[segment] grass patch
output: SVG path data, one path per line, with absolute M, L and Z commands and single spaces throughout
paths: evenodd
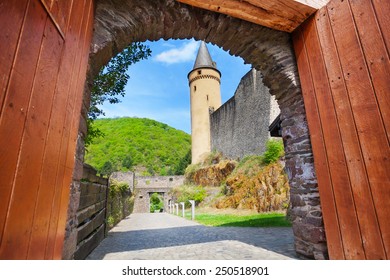
M 221 227 L 223 226 L 252 227 L 290 227 L 291 223 L 286 219 L 286 215 L 282 213 L 265 213 L 245 215 L 223 214 L 196 213 L 195 218 L 196 221 L 204 225 L 209 226 Z M 191 213 L 187 212 L 185 217 L 191 218 Z

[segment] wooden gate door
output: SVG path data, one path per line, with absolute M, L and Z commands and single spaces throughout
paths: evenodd
M 329 252 L 331 259 L 390 259 L 390 253 L 390 65 L 389 57 L 390 37 L 390 1 L 372 0 L 331 0 L 328 5 L 317 12 L 315 16 L 308 20 L 293 34 L 293 38 L 312 143 Z
M 70 184 L 73 167 L 81 104 L 93 24 L 93 0 L 0 0 L 0 259 L 61 259 Z

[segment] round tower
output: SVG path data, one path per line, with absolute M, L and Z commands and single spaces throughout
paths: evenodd
M 210 126 L 210 114 L 221 106 L 220 81 L 221 75 L 220 71 L 216 68 L 216 64 L 212 60 L 209 52 L 205 43 L 201 41 L 196 60 L 193 69 L 189 72 L 188 76 L 190 91 L 191 117 L 192 156 L 192 163 L 199 163 L 203 155 L 211 151 Z

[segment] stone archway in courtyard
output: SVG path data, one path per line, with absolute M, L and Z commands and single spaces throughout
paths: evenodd
M 327 258 L 327 249 L 313 159 L 308 129 L 296 62 L 292 44 L 290 34 L 274 30 L 224 15 L 196 8 L 179 3 L 173 0 L 149 0 L 139 1 L 131 0 L 121 1 L 117 0 L 113 1 L 99 0 L 97 4 L 92 44 L 91 49 L 86 93 L 84 97 L 80 130 L 81 135 L 85 134 L 85 119 L 89 102 L 89 88 L 94 77 L 98 72 L 108 61 L 125 47 L 132 42 L 163 39 L 179 39 L 194 38 L 215 44 L 221 47 L 232 55 L 240 56 L 263 74 L 263 81 L 277 100 L 281 111 L 282 133 L 285 146 L 286 162 L 286 168 L 289 178 L 291 190 L 291 215 L 295 238 L 295 245 L 297 252 L 308 257 L 321 258 Z M 82 141 L 78 142 L 82 150 Z

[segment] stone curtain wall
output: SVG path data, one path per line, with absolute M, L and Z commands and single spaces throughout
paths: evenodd
M 211 141 L 211 148 L 221 152 L 226 156 L 233 159 L 242 158 L 247 155 L 257 155 L 262 154 L 265 150 L 265 143 L 270 138 L 269 125 L 273 120 L 272 116 L 279 113 L 279 109 L 274 97 L 269 94 L 269 89 L 262 83 L 262 77 L 260 72 L 252 69 L 242 78 L 233 97 L 220 107 L 220 108 L 210 115 Z
M 292 194 L 296 194 L 292 204 L 292 215 L 296 247 L 298 252 L 308 257 L 325 258 L 327 252 L 323 232 L 322 217 L 314 168 L 308 129 L 294 52 L 292 47 L 290 34 L 270 29 L 224 15 L 203 10 L 179 3 L 173 0 L 98 0 L 96 9 L 93 40 L 91 48 L 89 68 L 81 115 L 80 136 L 81 141 L 86 134 L 86 114 L 88 110 L 90 99 L 90 89 L 94 78 L 102 67 L 115 55 L 132 42 L 163 39 L 184 39 L 193 37 L 198 40 L 203 40 L 216 44 L 233 55 L 242 57 L 246 63 L 250 63 L 256 69 L 262 73 L 264 83 L 270 90 L 270 94 L 276 97 L 281 111 L 282 125 L 282 134 L 286 149 L 287 166 Z M 83 150 L 83 142 L 79 141 L 79 152 Z

